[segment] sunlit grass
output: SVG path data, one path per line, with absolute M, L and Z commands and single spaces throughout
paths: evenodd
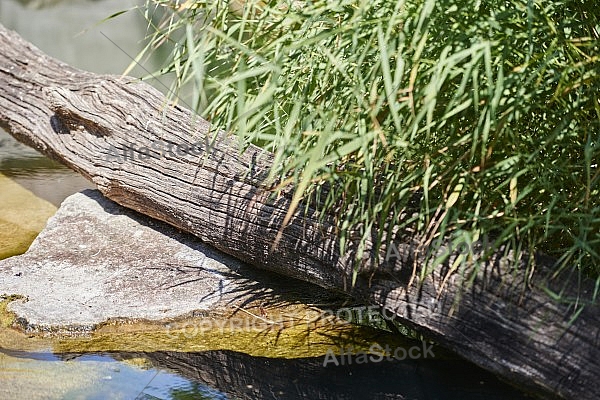
M 289 216 L 306 201 L 337 217 L 342 250 L 351 242 L 376 255 L 395 227 L 414 229 L 431 244 L 438 237 L 469 241 L 488 237 L 522 250 L 546 252 L 558 258 L 557 272 L 563 268 L 597 279 L 600 274 L 600 199 L 599 193 L 600 81 L 599 8 L 591 1 L 508 0 L 504 1 L 417 0 L 397 1 L 371 0 L 271 1 L 176 1 L 148 0 L 145 12 L 151 24 L 148 52 L 166 46 L 171 54 L 162 72 L 176 72 L 178 87 L 191 83 L 195 91 L 195 108 L 218 128 L 237 133 L 244 142 L 256 144 L 275 154 L 271 178 L 275 183 L 288 179 L 296 188 Z M 415 198 L 419 213 L 407 212 Z

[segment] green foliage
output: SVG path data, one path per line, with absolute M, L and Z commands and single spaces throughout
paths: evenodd
M 301 200 L 318 199 L 323 212 L 334 212 L 338 217 L 342 246 L 355 239 L 365 246 L 373 240 L 377 249 L 392 226 L 412 227 L 431 241 L 438 237 L 481 239 L 485 234 L 529 251 L 540 250 L 560 258 L 560 265 L 597 278 L 600 274 L 600 198 L 599 194 L 600 84 L 599 8 L 592 1 L 490 0 L 414 0 L 222 1 L 212 0 L 179 2 L 148 0 L 147 16 L 160 9 L 165 15 L 153 33 L 150 48 L 166 42 L 172 54 L 164 71 L 176 71 L 178 86 L 193 82 L 197 109 L 217 127 L 237 133 L 246 143 L 254 143 L 276 154 L 271 177 L 275 182 L 293 183 L 297 189 L 290 215 Z M 421 198 L 419 213 L 407 213 L 415 196 Z

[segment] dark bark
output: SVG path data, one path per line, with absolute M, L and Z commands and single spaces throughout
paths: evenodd
M 476 271 L 467 264 L 445 278 L 453 259 L 424 278 L 407 283 L 414 266 L 419 272 L 424 258 L 410 255 L 411 241 L 406 241 L 398 248 L 407 250 L 407 257 L 399 257 L 389 265 L 375 265 L 372 251 L 355 284 L 351 285 L 353 246 L 348 255 L 340 258 L 337 235 L 332 219 L 317 220 L 313 209 L 297 215 L 285 229 L 277 247 L 274 242 L 290 202 L 289 192 L 273 198 L 264 181 L 272 159 L 271 155 L 251 145 L 242 152 L 236 139 L 222 132 L 209 134 L 209 124 L 182 107 L 172 105 L 154 88 L 129 78 L 98 75 L 74 69 L 47 56 L 15 34 L 0 27 L 0 124 L 16 138 L 81 173 L 92 181 L 104 195 L 120 204 L 169 223 L 193 234 L 219 249 L 253 265 L 351 294 L 363 300 L 381 305 L 387 313 L 410 325 L 475 363 L 524 388 L 546 397 L 559 396 L 574 399 L 600 399 L 600 386 L 595 383 L 600 373 L 600 314 L 598 306 L 584 301 L 592 296 L 594 286 L 589 282 L 578 282 L 564 277 L 548 280 L 553 260 L 539 256 L 535 274 L 526 288 L 526 268 L 508 269 L 510 256 L 526 260 L 527 254 L 506 254 L 500 249 Z M 544 289 L 564 283 L 562 298 L 580 298 L 579 306 L 551 300 Z M 464 284 L 473 275 L 472 285 Z M 571 322 L 575 312 L 580 314 Z

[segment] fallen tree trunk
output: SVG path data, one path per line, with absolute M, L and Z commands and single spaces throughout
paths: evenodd
M 0 125 L 19 140 L 81 173 L 93 182 L 104 195 L 120 204 L 169 223 L 198 237 L 217 248 L 253 265 L 351 294 L 363 300 L 380 305 L 388 316 L 392 315 L 468 359 L 519 386 L 543 397 L 590 399 L 600 398 L 600 387 L 596 383 L 600 370 L 600 311 L 597 305 L 585 302 L 582 298 L 592 296 L 595 287 L 589 282 L 573 282 L 568 279 L 548 280 L 552 260 L 539 256 L 535 274 L 525 290 L 525 269 L 506 269 L 507 258 L 528 255 L 506 254 L 500 249 L 478 270 L 459 269 L 446 280 L 447 268 L 437 268 L 425 277 L 409 284 L 407 278 L 414 267 L 420 268 L 424 258 L 411 255 L 411 242 L 399 246 L 400 255 L 392 263 L 376 266 L 372 252 L 355 284 L 351 286 L 353 247 L 345 257 L 340 255 L 333 218 L 317 220 L 313 209 L 295 217 L 285 229 L 277 246 L 273 245 L 291 199 L 287 192 L 274 199 L 264 181 L 272 161 L 271 155 L 251 145 L 242 152 L 238 141 L 222 132 L 210 134 L 208 123 L 182 107 L 172 105 L 154 88 L 129 78 L 99 75 L 78 70 L 45 55 L 32 45 L 0 26 Z M 547 287 L 562 291 L 562 298 L 580 298 L 579 307 L 551 300 L 546 291 Z M 464 284 L 470 271 L 474 277 L 469 287 Z M 566 283 L 566 287 L 551 287 Z

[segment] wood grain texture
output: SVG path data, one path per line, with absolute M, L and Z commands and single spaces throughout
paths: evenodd
M 264 183 L 273 156 L 252 145 L 242 150 L 237 140 L 223 132 L 211 133 L 209 124 L 182 107 L 171 105 L 159 91 L 129 78 L 99 75 L 77 70 L 47 56 L 13 32 L 0 28 L 0 125 L 18 139 L 79 172 L 95 183 L 103 194 L 120 204 L 171 224 L 195 235 L 217 248 L 255 266 L 349 293 L 365 301 L 380 305 L 385 311 L 477 364 L 540 396 L 585 399 L 600 399 L 600 386 L 595 383 L 600 375 L 600 311 L 597 304 L 588 303 L 595 288 L 592 283 L 570 279 L 549 279 L 552 260 L 538 254 L 535 274 L 527 286 L 525 268 L 508 269 L 510 257 L 525 259 L 529 255 L 508 253 L 500 249 L 478 270 L 467 264 L 446 276 L 456 256 L 424 278 L 408 283 L 412 270 L 423 268 L 423 257 L 410 250 L 423 239 L 400 232 L 397 240 L 400 257 L 385 265 L 376 265 L 373 250 L 369 249 L 355 286 L 351 285 L 352 268 L 349 261 L 357 247 L 351 242 L 348 254 L 341 258 L 333 218 L 317 219 L 312 208 L 296 216 L 284 231 L 278 247 L 273 244 L 291 199 L 289 190 L 275 198 Z M 547 288 L 562 290 L 563 298 L 579 298 L 579 306 L 552 301 L 546 293 Z

